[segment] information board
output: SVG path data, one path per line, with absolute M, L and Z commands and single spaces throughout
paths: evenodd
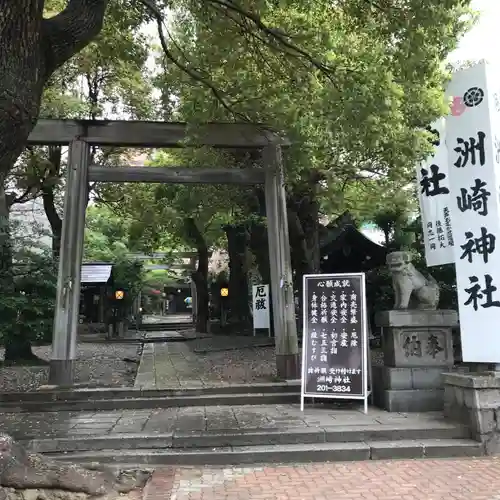
M 305 275 L 303 279 L 303 321 L 301 407 L 303 410 L 305 397 L 320 398 L 363 399 L 366 413 L 369 393 L 368 388 L 368 345 L 365 282 L 365 273 L 337 274 Z

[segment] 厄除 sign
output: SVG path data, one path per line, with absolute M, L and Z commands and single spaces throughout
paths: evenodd
M 368 386 L 367 356 L 368 350 L 365 287 L 365 278 L 364 273 L 345 274 L 304 275 L 303 281 L 303 316 L 302 375 L 301 408 L 305 397 L 326 398 L 363 399 L 367 410 Z
M 454 262 L 454 242 L 451 223 L 450 206 L 451 201 L 450 194 L 448 168 L 448 153 L 446 143 L 446 135 L 445 118 L 441 118 L 432 124 L 428 131 L 432 134 L 432 141 L 435 149 L 433 154 L 417 168 L 417 186 L 419 190 L 419 196 L 427 267 L 432 266 L 442 265 Z
M 269 285 L 265 284 L 266 285 L 254 285 L 252 288 L 253 312 L 253 324 L 254 332 L 258 329 L 266 329 L 270 330 L 269 293 Z
M 453 232 L 455 241 L 454 254 L 456 268 L 463 361 L 472 362 L 500 363 L 500 344 L 497 327 L 500 322 L 500 251 L 497 244 L 500 236 L 500 221 L 498 179 L 500 164 L 500 135 L 498 111 L 495 104 L 496 85 L 492 78 L 492 73 L 487 63 L 483 62 L 456 73 L 449 85 L 447 93 L 451 100 L 451 113 L 447 118 L 446 127 L 449 156 L 450 189 Z

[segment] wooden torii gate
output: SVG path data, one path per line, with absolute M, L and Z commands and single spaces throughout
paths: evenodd
M 285 379 L 299 379 L 299 360 L 286 205 L 281 148 L 290 144 L 286 139 L 262 126 L 236 123 L 213 123 L 202 125 L 191 131 L 185 123 L 124 121 L 48 120 L 40 119 L 27 141 L 31 145 L 69 145 L 69 150 L 55 315 L 49 383 L 56 385 L 72 385 L 76 350 L 80 292 L 80 278 L 84 239 L 85 216 L 89 182 L 128 182 L 206 184 L 264 184 L 267 219 L 273 312 L 273 322 L 275 334 L 277 372 L 279 377 Z M 254 148 L 261 151 L 262 168 L 229 169 L 213 168 L 152 167 L 106 167 L 89 164 L 90 146 L 109 146 L 135 148 L 168 148 L 192 146 L 209 146 L 217 148 Z

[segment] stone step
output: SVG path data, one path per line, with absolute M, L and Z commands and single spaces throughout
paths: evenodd
M 107 450 L 132 450 L 151 449 L 162 450 L 218 448 L 248 446 L 333 443 L 388 442 L 400 442 L 435 439 L 443 439 L 447 440 L 468 438 L 470 434 L 466 427 L 449 422 L 436 422 L 431 424 L 425 423 L 415 423 L 348 425 L 301 428 L 295 427 L 276 429 L 251 429 L 227 431 L 219 430 L 164 433 L 138 434 L 117 433 L 103 436 L 78 435 L 64 438 L 36 439 L 22 442 L 31 450 L 39 453 L 75 452 L 93 452 Z
M 40 390 L 31 392 L 8 392 L 0 393 L 0 403 L 3 404 L 25 402 L 47 402 L 88 400 L 138 398 L 160 398 L 192 396 L 259 393 L 286 393 L 296 391 L 300 393 L 300 379 L 286 382 L 253 383 L 239 384 L 216 384 L 199 387 L 189 387 L 183 388 L 175 387 L 159 389 L 146 389 L 121 387 L 89 388 L 74 388 L 68 389 L 51 386 L 44 386 Z
M 129 337 L 108 338 L 104 336 L 103 337 L 87 336 L 81 336 L 78 340 L 79 343 L 106 344 L 121 344 L 125 343 L 138 344 L 151 344 L 163 342 L 185 342 L 195 340 L 197 338 L 193 338 L 181 336 L 157 336 L 144 339 L 141 333 L 129 333 Z
M 164 322 L 166 323 L 142 323 L 139 330 L 143 332 L 168 331 L 180 331 L 188 329 L 192 327 L 192 323 L 186 322 L 174 322 L 170 323 Z
M 70 461 L 86 464 L 93 462 L 112 464 L 156 465 L 237 465 L 267 463 L 346 461 L 378 459 L 475 457 L 484 455 L 484 447 L 479 443 L 471 440 L 455 439 L 425 439 L 419 440 L 348 442 L 242 446 L 233 446 L 214 448 L 158 449 L 110 450 L 53 454 L 46 454 L 55 460 Z
M 300 391 L 286 392 L 219 394 L 180 395 L 147 397 L 75 400 L 37 401 L 11 402 L 1 404 L 1 413 L 38 412 L 77 411 L 96 411 L 103 410 L 107 411 L 118 410 L 145 409 L 195 406 L 221 406 L 244 405 L 286 404 L 299 402 Z

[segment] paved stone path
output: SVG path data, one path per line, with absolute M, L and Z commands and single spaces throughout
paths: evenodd
M 164 342 L 145 344 L 142 355 L 134 387 L 146 389 L 187 388 L 200 388 L 208 385 L 212 386 L 217 384 L 226 385 L 233 383 L 248 383 L 253 381 L 270 382 L 275 378 L 275 360 L 274 347 L 259 349 L 250 348 L 246 349 L 240 347 L 251 347 L 252 338 L 240 338 L 232 340 L 233 350 L 223 350 L 219 349 L 215 352 L 211 352 L 214 346 L 228 345 L 227 337 L 220 338 L 216 337 L 207 339 L 199 339 L 183 342 Z
M 182 467 L 156 470 L 145 492 L 144 500 L 339 500 L 500 500 L 500 460 L 493 458 L 476 459 L 379 461 L 276 466 L 213 468 L 192 468 Z
M 271 382 L 276 380 L 276 365 L 274 347 L 268 337 L 263 337 L 214 335 L 208 338 L 198 338 L 184 342 L 157 342 L 144 345 L 139 367 L 134 387 L 140 389 L 200 388 L 206 386 L 236 384 L 256 382 Z M 372 364 L 380 363 L 380 351 L 372 351 Z M 187 336 L 186 332 L 180 331 L 181 336 Z
M 198 362 L 197 357 L 191 350 L 186 343 L 175 342 L 171 343 L 166 342 L 164 343 L 156 343 L 144 344 L 143 350 L 137 375 L 134 386 L 135 388 L 150 389 L 161 389 L 175 387 L 181 388 L 184 387 L 202 387 L 210 380 L 203 372 L 203 366 Z M 217 378 L 215 382 L 221 382 Z
M 144 315 L 142 319 L 143 324 L 156 324 L 177 323 L 181 323 L 192 324 L 192 315 L 190 314 L 178 313 L 174 314 L 160 315 L 159 314 L 153 315 Z
M 231 431 L 255 429 L 274 429 L 286 431 L 291 428 L 299 429 L 324 428 L 335 426 L 387 425 L 430 426 L 445 421 L 442 413 L 389 413 L 376 408 L 371 408 L 366 416 L 359 406 L 347 404 L 339 405 L 333 403 L 327 406 L 319 404 L 314 407 L 307 407 L 303 414 L 297 404 L 241 406 L 201 406 L 147 410 L 120 410 L 114 411 L 78 412 L 0 413 L 0 429 L 19 439 L 42 438 L 74 436 L 101 436 L 121 434 L 156 433 Z

